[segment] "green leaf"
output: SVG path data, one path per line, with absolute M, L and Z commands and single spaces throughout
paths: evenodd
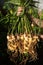
M 10 3 L 16 5 L 20 5 L 20 0 L 11 0 L 7 2 L 5 2 L 6 4 Z

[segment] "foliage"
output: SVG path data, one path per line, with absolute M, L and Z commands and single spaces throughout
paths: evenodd
M 30 31 L 31 31 L 31 15 L 32 13 L 34 14 L 35 13 L 35 11 L 32 11 L 32 9 L 34 9 L 34 7 L 37 7 L 35 6 L 35 3 L 38 3 L 38 1 L 34 1 L 34 0 L 24 0 L 22 1 L 22 0 L 8 0 L 4 2 L 4 6 L 3 6 L 3 9 L 6 9 L 7 10 L 7 13 L 6 16 L 2 16 L 2 18 L 0 19 L 0 21 L 2 24 L 5 24 L 5 26 L 7 26 L 8 27 L 8 33 L 14 33 L 15 34 L 15 33 L 24 33 L 24 32 L 30 32 L 31 33 Z M 18 10 L 18 7 L 22 7 L 23 9 L 19 16 L 17 16 L 17 10 Z M 37 14 L 33 15 L 37 17 Z M 36 11 L 37 12 L 37 11 Z M 34 13 L 33 12 L 34 12 Z
M 35 18 L 39 18 L 38 11 L 38 9 L 36 8 L 32 9 L 34 10 L 32 14 Z

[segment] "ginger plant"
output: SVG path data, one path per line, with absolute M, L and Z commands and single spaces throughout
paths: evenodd
M 37 43 L 39 40 L 38 34 L 39 34 L 40 30 L 38 27 L 38 32 L 37 31 L 37 27 L 32 23 L 31 16 L 32 12 L 29 12 L 31 7 L 33 10 L 35 6 L 36 8 L 35 3 L 39 3 L 37 1 L 31 0 L 10 0 L 6 2 L 5 3 L 3 9 L 4 7 L 7 11 L 7 13 L 5 17 L 6 21 L 4 22 L 6 26 L 7 24 L 8 29 L 7 38 L 7 49 L 8 47 L 7 52 L 10 56 L 10 59 L 16 64 L 23 64 L 24 63 L 24 65 L 25 65 L 26 61 L 29 60 L 33 60 L 37 59 L 37 55 L 36 48 Z M 18 60 L 19 58 L 19 62 Z M 24 59 L 24 62 L 23 61 Z

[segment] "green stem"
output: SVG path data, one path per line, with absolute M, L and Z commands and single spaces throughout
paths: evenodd
M 14 26 L 13 26 L 11 34 L 12 33 L 13 33 L 16 27 L 16 23 L 17 24 L 19 20 L 19 16 L 15 22 Z

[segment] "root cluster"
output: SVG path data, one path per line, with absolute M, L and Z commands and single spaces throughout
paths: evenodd
M 39 39 L 38 36 L 34 35 L 33 36 L 31 34 L 25 33 L 24 34 L 16 34 L 16 35 L 10 34 L 10 35 L 7 35 L 7 46 L 9 51 L 11 51 L 12 55 L 10 58 L 12 57 L 12 58 L 15 58 L 16 57 L 17 58 L 18 56 L 22 55 L 22 60 L 26 60 L 27 59 L 28 60 L 29 58 L 28 58 L 29 57 L 29 54 L 31 56 L 30 59 L 33 59 L 33 60 L 37 58 L 36 44 L 37 45 L 37 42 Z M 27 58 L 23 58 L 24 57 L 24 54 L 26 55 L 26 54 L 28 54 Z M 15 60 L 13 59 L 13 61 Z M 18 54 L 19 53 L 19 55 Z M 27 58 L 28 58 L 28 59 Z

